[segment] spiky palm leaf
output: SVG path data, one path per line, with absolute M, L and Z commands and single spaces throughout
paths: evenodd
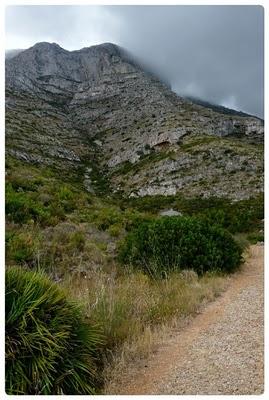
M 96 362 L 98 358 L 98 350 L 102 341 L 100 332 L 85 321 L 81 309 L 78 304 L 68 299 L 65 291 L 40 272 L 27 271 L 16 267 L 7 269 L 6 276 L 6 391 L 10 394 L 90 394 L 95 393 L 95 387 L 97 382 L 96 369 Z

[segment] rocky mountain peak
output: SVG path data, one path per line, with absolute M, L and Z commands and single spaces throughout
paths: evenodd
M 113 43 L 108 42 L 97 45 L 94 45 L 89 47 L 85 47 L 79 50 L 76 51 L 79 52 L 87 52 L 85 51 L 92 52 L 99 52 L 103 51 L 107 52 L 112 55 L 117 55 L 119 56 L 122 52 L 123 49 L 119 46 Z
M 6 70 L 7 84 L 14 87 L 18 86 L 22 89 L 26 90 L 35 90 L 31 83 L 34 79 L 40 82 L 45 79 L 47 85 L 49 79 L 53 81 L 53 85 L 55 85 L 54 78 L 58 79 L 80 83 L 84 82 L 95 81 L 106 75 L 134 72 L 140 67 L 135 64 L 124 50 L 117 46 L 111 43 L 106 43 L 99 45 L 84 48 L 80 50 L 72 51 L 65 50 L 55 43 L 42 42 L 36 44 L 32 47 L 20 53 L 16 56 L 6 61 Z M 70 90 L 70 86 L 67 82 L 68 90 Z
M 53 48 L 53 50 L 64 51 L 62 50 L 66 51 L 68 50 L 65 50 L 60 46 L 56 43 L 54 42 L 51 43 L 49 42 L 39 42 L 37 43 L 28 50 L 32 51 L 51 51 Z

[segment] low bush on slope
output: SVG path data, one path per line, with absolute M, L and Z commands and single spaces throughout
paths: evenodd
M 190 198 L 184 198 L 179 195 L 173 196 L 149 196 L 119 200 L 123 207 L 133 207 L 140 211 L 149 211 L 157 213 L 162 209 L 171 207 L 187 216 L 195 216 L 204 217 L 208 222 L 217 224 L 228 230 L 232 233 L 245 232 L 249 232 L 257 229 L 257 226 L 264 217 L 264 201 L 263 194 L 259 194 L 252 198 L 235 202 L 225 198 L 206 198 L 206 199 L 198 197 Z
M 94 394 L 97 381 L 96 374 L 97 350 L 101 343 L 100 333 L 93 327 L 86 323 L 79 306 L 75 303 L 68 300 L 64 291 L 58 286 L 41 273 L 29 271 L 11 266 L 6 273 L 6 393 L 11 394 Z
M 79 200 L 79 194 L 73 191 L 71 187 L 65 184 L 61 184 L 58 186 L 51 184 L 51 187 L 44 187 L 40 184 L 35 191 L 23 190 L 21 186 L 16 187 L 13 181 L 6 184 L 6 215 L 9 220 L 19 224 L 31 223 L 35 222 L 43 226 L 54 225 L 60 221 L 66 219 L 66 215 L 74 210 L 77 206 L 76 204 Z M 87 204 L 85 199 L 85 205 Z
M 119 256 L 121 261 L 125 263 L 135 265 L 151 275 L 164 275 L 168 272 L 186 268 L 195 270 L 198 274 L 202 274 L 208 271 L 217 270 L 225 272 L 232 272 L 240 264 L 242 250 L 230 234 L 219 226 L 210 224 L 203 220 L 190 217 L 162 217 L 151 222 L 142 224 L 135 230 L 127 235 L 120 248 Z

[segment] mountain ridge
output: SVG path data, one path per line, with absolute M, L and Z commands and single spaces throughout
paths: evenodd
M 214 111 L 215 110 L 218 112 L 231 115 L 236 115 L 244 117 L 251 117 L 256 118 L 263 122 L 264 124 L 264 119 L 257 116 L 253 114 L 250 114 L 240 110 L 236 110 L 225 106 L 220 105 L 216 103 L 210 102 L 204 99 L 198 97 L 192 96 L 183 96 L 188 100 L 189 100 L 194 103 L 211 109 Z
M 90 51 L 95 49 L 100 50 L 98 49 L 102 48 L 110 49 L 110 51 L 114 50 L 115 54 L 121 56 L 125 54 L 126 58 L 128 54 L 128 61 L 134 63 L 138 68 L 140 64 L 136 61 L 132 55 L 120 46 L 115 44 L 111 42 L 105 42 L 101 44 L 89 46 L 86 46 L 80 49 L 74 50 L 69 50 L 65 49 L 58 44 L 54 42 L 39 42 L 27 49 L 10 49 L 6 50 L 6 59 L 14 58 L 20 53 L 32 49 L 44 47 L 45 48 L 49 48 L 51 47 L 64 52 L 73 54 L 77 54 Z M 194 103 L 201 106 L 215 110 L 220 113 L 256 118 L 262 121 L 264 119 L 259 116 L 242 111 L 233 109 L 219 104 L 211 102 L 205 99 L 199 97 L 187 95 L 182 95 L 181 97 Z M 162 78 L 151 71 L 147 71 L 150 75 L 154 75 L 171 89 L 171 84 L 162 79 Z
M 90 191 L 94 191 L 93 170 L 106 177 L 112 192 L 119 193 L 129 196 L 138 196 L 162 194 L 169 195 L 181 192 L 185 195 L 204 192 L 206 196 L 224 196 L 242 198 L 249 196 L 251 187 L 237 189 L 221 188 L 221 182 L 205 190 L 198 182 L 212 178 L 212 174 L 220 180 L 221 174 L 215 169 L 214 152 L 220 152 L 219 159 L 226 159 L 234 165 L 243 162 L 251 165 L 254 153 L 261 172 L 262 167 L 257 154 L 257 144 L 263 142 L 263 122 L 256 117 L 241 115 L 228 115 L 185 99 L 172 92 L 168 86 L 154 75 L 143 69 L 131 54 L 116 45 L 107 43 L 72 51 L 65 50 L 55 43 L 40 42 L 6 61 L 6 132 L 7 154 L 31 162 L 46 164 L 75 174 L 80 171 L 85 188 Z M 246 159 L 236 151 L 234 157 L 225 155 L 221 146 L 230 148 L 234 139 L 246 148 L 252 144 L 251 152 Z M 209 151 L 209 163 L 206 174 L 203 159 L 205 151 Z M 195 147 L 198 152 L 196 157 L 190 154 Z M 205 143 L 197 149 L 197 140 Z M 227 173 L 221 163 L 223 176 Z M 262 190 L 262 177 L 259 186 L 258 191 Z

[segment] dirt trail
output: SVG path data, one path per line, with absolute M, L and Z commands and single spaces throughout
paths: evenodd
M 133 370 L 124 377 L 124 381 L 114 394 L 176 394 L 204 395 L 211 394 L 261 394 L 263 390 L 264 373 L 263 368 L 263 261 L 264 248 L 260 244 L 250 247 L 250 255 L 242 270 L 231 278 L 230 285 L 223 295 L 209 305 L 182 330 L 171 337 L 150 358 L 144 366 Z

